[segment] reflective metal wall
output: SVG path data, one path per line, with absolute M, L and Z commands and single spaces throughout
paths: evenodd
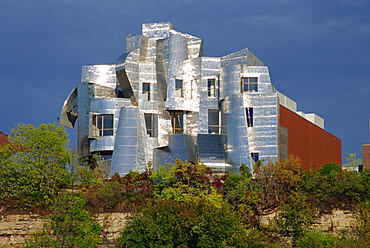
M 287 153 L 287 145 L 283 139 L 288 130 L 279 131 L 279 102 L 277 93 L 271 82 L 268 69 L 249 49 L 243 49 L 222 57 L 203 57 L 203 41 L 199 38 L 173 30 L 171 22 L 142 24 L 142 34 L 128 35 L 126 39 L 126 51 L 118 59 L 116 65 L 96 65 L 83 67 L 81 81 L 68 97 L 63 106 L 60 120 L 61 124 L 72 128 L 78 116 L 78 125 L 79 153 L 86 156 L 92 153 L 103 153 L 111 162 L 111 175 L 117 172 L 123 176 L 131 170 L 143 171 L 148 162 L 152 161 L 156 167 L 174 161 L 175 157 L 194 162 L 198 157 L 217 171 L 237 172 L 242 163 L 246 164 L 252 171 L 253 159 L 277 159 Z M 93 129 L 99 128 L 94 121 L 95 116 L 113 114 L 113 135 L 91 135 Z M 256 81 L 253 90 L 244 90 L 243 78 L 252 78 Z M 176 132 L 174 123 L 181 126 Z M 285 150 L 279 153 L 279 144 Z M 176 118 L 181 118 L 181 122 L 177 122 Z M 219 110 L 219 120 L 216 118 Z M 209 118 L 209 112 L 213 117 Z

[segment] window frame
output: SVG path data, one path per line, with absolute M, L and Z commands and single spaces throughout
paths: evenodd
M 149 137 L 157 137 L 158 118 L 158 115 L 153 113 L 144 113 L 145 124 L 146 124 L 147 135 L 149 135 Z M 148 121 L 149 119 L 150 121 L 150 122 Z
M 218 90 L 217 84 L 217 80 L 215 79 L 209 78 L 211 79 L 207 79 L 207 85 L 208 97 L 217 97 L 217 88 Z M 210 82 L 213 82 L 211 85 Z
M 170 112 L 171 120 L 172 134 L 183 134 L 184 132 L 184 111 L 172 111 Z
M 242 93 L 247 92 L 258 92 L 258 77 L 242 77 L 241 80 L 241 91 Z
M 245 110 L 246 115 L 246 119 L 247 127 L 253 127 L 254 125 L 254 108 L 252 107 L 246 107 Z
M 178 97 L 183 98 L 184 96 L 184 90 L 183 88 L 184 84 L 183 79 L 175 79 L 175 97 Z M 178 83 L 181 83 L 181 87 L 177 87 L 179 86 Z
M 208 109 L 208 134 L 220 134 L 221 132 L 221 111 L 218 109 Z M 218 116 L 217 121 L 218 119 L 217 124 L 210 123 L 213 118 L 211 118 L 211 113 L 216 111 Z M 212 132 L 214 131 L 211 129 L 216 129 L 217 127 L 217 132 Z
M 96 137 L 113 136 L 114 134 L 114 115 L 112 114 L 94 114 L 93 117 L 92 122 L 93 136 Z M 107 124 L 111 124 L 109 125 L 106 129 Z M 107 121 L 111 122 L 112 123 L 107 123 Z M 108 118 L 108 117 L 112 119 L 111 120 L 109 119 Z
M 150 101 L 151 99 L 151 84 L 147 82 L 142 82 L 142 100 L 145 101 Z M 145 88 L 148 87 L 148 89 Z M 146 96 L 148 97 L 145 97 Z
M 259 152 L 251 152 L 251 154 L 250 155 L 253 162 L 256 163 L 259 161 Z

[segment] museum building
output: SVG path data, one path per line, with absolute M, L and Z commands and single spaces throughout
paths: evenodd
M 142 24 L 142 35 L 128 35 L 126 39 L 126 52 L 119 57 L 116 64 L 83 66 L 81 80 L 72 91 L 64 103 L 59 122 L 70 129 L 78 125 L 78 153 L 83 156 L 90 156 L 95 153 L 99 153 L 110 166 L 110 176 L 117 172 L 122 176 L 132 170 L 143 171 L 150 161 L 156 167 L 172 163 L 178 158 L 187 161 L 193 162 L 199 159 L 216 172 L 223 173 L 238 172 L 240 166 L 245 163 L 252 171 L 252 165 L 259 160 L 273 160 L 286 159 L 290 154 L 300 157 L 303 169 L 308 169 L 332 162 L 341 165 L 341 140 L 324 130 L 324 120 L 316 114 L 307 114 L 297 110 L 297 104 L 274 88 L 271 82 L 268 67 L 248 49 L 243 49 L 222 57 L 206 57 L 202 56 L 203 40 L 174 30 L 169 22 Z

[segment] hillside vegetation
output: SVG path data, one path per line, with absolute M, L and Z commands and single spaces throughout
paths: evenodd
M 41 233 L 37 233 L 25 246 L 30 247 L 95 247 L 104 242 L 101 235 L 102 228 L 93 221 L 92 214 L 108 212 L 127 212 L 131 214 L 120 238 L 116 240 L 115 247 L 311 247 L 370 247 L 370 171 L 366 170 L 361 173 L 350 171 L 343 171 L 339 165 L 327 164 L 307 172 L 300 168 L 299 159 L 294 157 L 276 162 L 260 161 L 254 167 L 253 176 L 245 165 L 241 165 L 239 174 L 215 175 L 200 161 L 196 163 L 190 163 L 178 160 L 173 164 L 163 166 L 154 171 L 149 163 L 145 172 L 141 173 L 133 171 L 123 177 L 116 175 L 107 180 L 100 171 L 98 164 L 99 156 L 95 156 L 87 161 L 75 160 L 67 147 L 68 143 L 67 134 L 63 128 L 55 124 L 42 124 L 37 128 L 31 125 L 21 124 L 12 130 L 10 137 L 10 143 L 0 147 L 0 205 L 8 213 L 27 211 L 39 212 L 50 220 Z M 349 233 L 343 232 L 341 237 L 311 229 L 317 217 L 335 209 L 350 210 L 356 214 L 359 224 L 355 232 Z M 277 212 L 275 219 L 268 225 L 261 225 L 259 216 Z

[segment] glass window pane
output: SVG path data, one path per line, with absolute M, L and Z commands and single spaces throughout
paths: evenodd
M 249 84 L 250 88 L 249 86 L 249 91 L 257 91 L 257 84 Z
M 182 85 L 183 81 L 184 80 L 176 79 L 175 82 L 175 87 L 178 89 L 184 87 Z
M 96 116 L 97 121 L 97 125 L 98 129 L 102 129 L 103 127 L 103 116 L 101 115 L 97 115 L 99 116 Z
M 104 115 L 104 129 L 113 129 L 113 115 Z
M 148 83 L 143 83 L 143 91 L 150 91 L 150 84 Z
M 219 111 L 217 110 L 209 110 L 208 115 L 208 124 L 211 125 L 219 125 Z
M 109 130 L 103 130 L 103 135 L 101 136 L 112 136 L 113 134 L 113 130 L 111 129 L 107 129 Z

